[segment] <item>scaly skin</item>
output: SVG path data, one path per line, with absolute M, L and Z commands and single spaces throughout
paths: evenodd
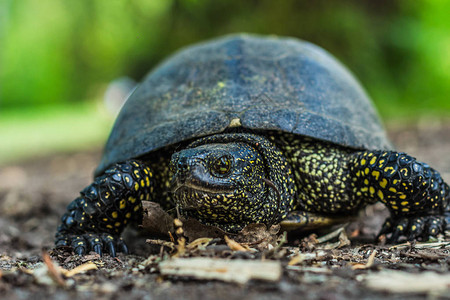
M 391 217 L 385 223 L 380 234 L 393 233 L 388 241 L 397 241 L 399 236 L 406 235 L 410 240 L 421 237 L 435 236 L 438 232 L 443 232 L 446 225 L 445 214 L 450 212 L 449 201 L 450 197 L 448 185 L 443 181 L 439 173 L 427 165 L 404 153 L 381 151 L 367 151 L 360 154 L 354 159 L 350 169 L 353 176 L 357 178 L 354 191 L 359 192 L 366 198 L 374 202 L 378 200 L 384 203 L 390 209 Z
M 280 150 L 263 137 L 247 134 L 230 134 L 226 135 L 215 135 L 197 140 L 188 146 L 188 148 L 177 153 L 172 156 L 172 165 L 176 165 L 173 183 L 175 183 L 174 199 L 180 206 L 182 212 L 189 216 L 196 218 L 205 224 L 218 226 L 226 231 L 237 232 L 247 225 L 253 223 L 275 223 L 286 217 L 294 205 L 296 188 L 291 168 Z M 230 157 L 233 161 L 233 166 L 227 174 L 218 174 L 214 170 L 214 163 L 224 156 Z M 217 189 L 216 193 L 202 191 L 198 189 L 186 188 L 193 183 L 197 186 L 201 185 L 208 186 L 208 190 Z M 193 197 L 200 198 L 201 202 L 190 201 Z M 227 187 L 230 191 L 222 192 L 223 187 Z M 181 185 L 185 187 L 181 191 L 177 188 Z M 188 212 L 186 206 L 191 206 Z
M 114 256 L 117 249 L 127 253 L 127 249 L 119 235 L 128 222 L 141 220 L 141 200 L 159 201 L 165 209 L 178 206 L 184 216 L 197 218 L 203 223 L 218 226 L 227 231 L 238 231 L 251 222 L 269 224 L 283 220 L 298 221 L 298 227 L 323 222 L 355 215 L 357 211 L 368 204 L 381 201 L 390 209 L 391 215 L 380 233 L 390 235 L 389 242 L 397 242 L 401 235 L 411 239 L 427 238 L 442 233 L 450 221 L 449 190 L 437 171 L 405 154 L 392 151 L 356 151 L 340 146 L 283 133 L 275 133 L 267 138 L 252 134 L 235 134 L 216 135 L 199 139 L 173 155 L 170 164 L 170 170 L 166 152 L 157 153 L 155 158 L 142 162 L 133 160 L 117 164 L 109 169 L 82 192 L 80 196 L 69 205 L 56 234 L 56 246 L 72 246 L 77 254 L 83 254 L 91 250 L 101 254 L 104 250 Z
M 153 190 L 153 174 L 149 167 L 138 161 L 128 161 L 124 163 L 119 163 L 108 169 L 103 175 L 96 178 L 94 182 L 83 190 L 78 198 L 69 204 L 67 211 L 62 217 L 62 222 L 57 229 L 55 246 L 71 246 L 77 254 L 84 255 L 89 249 L 101 254 L 105 250 L 115 257 L 116 247 L 123 252 L 128 253 L 127 247 L 120 237 L 121 232 L 129 222 L 139 222 L 142 218 L 142 200 L 152 200 Z

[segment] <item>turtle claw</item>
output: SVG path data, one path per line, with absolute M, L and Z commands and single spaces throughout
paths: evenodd
M 434 215 L 428 215 L 430 216 L 412 217 L 407 218 L 405 217 L 397 219 L 388 218 L 385 222 L 377 237 L 377 239 L 382 235 L 387 235 L 387 244 L 393 244 L 398 243 L 402 237 L 406 238 L 408 241 L 419 240 L 425 241 L 432 237 L 436 236 L 444 231 L 445 220 L 442 216 Z
M 109 253 L 111 257 L 116 257 L 116 250 L 113 242 L 111 241 L 106 244 L 106 248 Z
M 117 247 L 121 250 L 122 253 L 127 254 L 129 253 L 128 247 L 127 246 L 123 240 L 124 239 L 120 238 L 117 243 Z
M 83 246 L 79 246 L 75 248 L 74 251 L 77 255 L 82 256 L 84 255 L 86 251 L 84 247 Z
M 95 252 L 101 256 L 102 256 L 102 251 L 101 246 L 100 244 L 96 244 L 93 248 L 94 252 Z
M 116 257 L 118 251 L 128 255 L 128 248 L 122 238 L 113 236 L 109 234 L 105 233 L 101 234 L 89 233 L 85 233 L 87 234 L 75 235 L 71 234 L 58 237 L 58 239 L 56 243 L 57 247 L 70 245 L 73 249 L 76 254 L 81 256 L 85 255 L 91 251 L 95 252 L 101 256 L 105 253 L 107 253 L 112 257 Z

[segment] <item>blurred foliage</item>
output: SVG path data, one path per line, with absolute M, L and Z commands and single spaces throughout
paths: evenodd
M 450 102 L 447 98 L 450 93 L 450 2 L 445 0 L 390 1 L 386 0 L 323 1 L 273 0 L 252 1 L 232 0 L 139 0 L 121 1 L 79 0 L 75 1 L 57 0 L 0 0 L 0 106 L 4 108 L 61 104 L 101 97 L 107 83 L 120 76 L 127 75 L 138 80 L 159 61 L 179 47 L 201 40 L 233 32 L 248 32 L 294 36 L 316 43 L 328 50 L 344 62 L 358 77 L 377 103 L 384 117 L 415 115 L 426 113 L 450 113 Z

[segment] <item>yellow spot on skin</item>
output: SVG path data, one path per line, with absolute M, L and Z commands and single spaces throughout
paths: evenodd
M 107 200 L 110 196 L 110 193 L 108 192 L 105 193 L 105 197 Z
M 370 170 L 371 169 L 367 168 L 364 170 L 364 172 L 366 175 L 369 174 Z
M 117 218 L 118 217 L 118 213 L 115 211 L 113 212 L 111 213 L 113 214 L 111 214 L 113 218 Z
M 377 181 L 379 179 L 380 173 L 379 171 L 373 171 L 372 173 L 372 177 L 373 175 L 376 179 Z
M 377 194 L 380 199 L 383 200 L 384 198 L 384 196 L 381 190 L 378 190 Z
M 396 180 L 395 178 L 393 181 L 393 184 L 397 184 L 398 182 L 397 178 Z
M 365 185 L 369 185 L 369 183 L 368 179 L 365 179 L 364 182 Z
M 404 194 L 402 194 L 398 196 L 400 197 L 398 198 L 402 199 L 406 199 L 407 196 Z
M 380 185 L 383 189 L 386 188 L 388 182 L 387 179 L 383 178 L 379 184 L 380 184 Z
M 412 225 L 411 227 L 412 231 L 414 231 L 418 228 L 417 227 L 416 225 Z
M 145 187 L 145 181 L 143 180 L 141 180 L 141 187 Z
M 107 218 L 103 218 L 103 221 L 106 222 L 109 220 Z
M 402 208 L 403 213 L 404 212 L 408 212 L 409 210 L 409 208 Z
M 149 187 L 150 186 L 150 182 L 149 177 L 146 177 L 146 186 Z
M 408 175 L 409 172 L 408 169 L 404 168 L 399 171 L 405 176 L 409 176 Z
M 370 194 L 374 194 L 375 193 L 375 189 L 372 187 L 370 187 L 369 190 Z
M 137 190 L 138 192 L 139 186 L 139 184 L 137 183 L 136 182 L 134 187 L 136 192 Z
M 131 213 L 129 212 L 124 216 L 129 219 L 131 217 Z
M 397 228 L 398 229 L 401 231 L 403 231 L 403 229 L 404 229 L 402 225 L 398 225 Z
M 125 209 L 126 205 L 126 203 L 125 199 L 121 199 L 123 200 L 120 200 L 119 204 L 119 208 L 121 209 Z
M 108 227 L 106 228 L 113 229 L 113 226 L 109 224 L 105 226 Z
M 396 170 L 394 168 L 389 166 L 390 167 L 386 167 L 384 170 L 385 173 L 391 173 L 391 174 Z
M 365 158 L 361 159 L 361 165 L 365 165 L 366 164 L 366 160 L 364 159 Z
M 403 201 L 400 203 L 403 207 L 404 206 L 408 205 L 409 202 L 407 201 Z
M 115 227 L 120 227 L 121 225 L 121 223 L 120 222 L 116 222 L 115 225 Z
M 397 191 L 395 188 L 391 187 L 390 186 L 389 191 L 396 193 Z
M 126 176 L 125 175 L 125 180 L 127 183 L 130 182 L 130 179 Z
M 134 210 L 135 212 L 139 210 L 140 206 L 138 205 L 137 204 L 134 208 Z
M 136 199 L 136 198 L 130 196 L 128 199 L 130 201 L 128 202 L 135 203 Z
M 370 163 L 371 165 L 375 164 L 377 158 L 375 156 L 371 159 Z

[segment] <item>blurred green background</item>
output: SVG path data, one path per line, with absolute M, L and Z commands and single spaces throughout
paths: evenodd
M 247 32 L 293 36 L 316 43 L 331 52 L 352 70 L 372 96 L 383 118 L 388 121 L 395 119 L 410 122 L 424 116 L 435 118 L 448 118 L 450 114 L 450 1 L 442 0 L 386 1 L 380 0 L 329 1 L 269 0 L 256 1 L 230 0 L 113 0 L 109 1 L 91 0 L 0 0 L 0 164 L 55 151 L 72 151 L 88 148 L 98 148 L 105 142 L 115 115 L 106 109 L 103 100 L 108 83 L 124 75 L 138 81 L 159 61 L 178 48 L 198 41 L 233 32 Z

